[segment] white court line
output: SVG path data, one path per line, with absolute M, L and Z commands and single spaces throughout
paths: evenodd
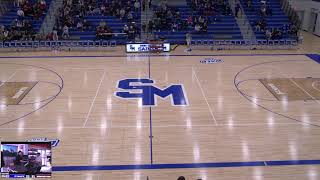
M 218 125 L 217 121 L 210 106 L 206 97 L 203 89 L 199 80 L 195 71 L 193 67 L 192 68 L 192 73 L 195 77 L 200 88 L 202 94 L 204 98 L 209 110 L 212 117 L 215 123 L 215 125 Z
M 320 83 L 320 81 L 316 81 L 312 83 L 312 87 L 316 90 L 320 92 L 320 88 L 319 90 L 315 85 L 316 83 Z
M 314 97 L 309 93 L 302 87 L 298 84 L 291 78 L 289 79 L 299 88 L 307 94 L 314 100 L 319 104 L 320 104 L 320 102 Z
M 2 82 L 1 81 L 0 88 L 2 86 L 7 82 L 14 77 L 17 72 L 16 70 L 8 79 Z
M 87 114 L 86 119 L 84 123 L 82 128 L 86 128 L 85 127 L 89 119 L 89 117 L 90 115 L 94 104 L 100 89 L 103 81 L 105 77 L 106 72 L 105 70 L 102 76 L 99 84 L 95 95 L 92 101 L 91 105 Z
M 248 123 L 244 124 L 221 124 L 215 125 L 211 124 L 203 125 L 192 125 L 192 127 L 231 127 L 229 126 L 238 127 L 243 127 L 262 126 L 269 126 L 269 123 Z M 56 127 L 50 128 L 44 128 L 38 127 L 40 128 L 0 128 L 0 130 L 22 130 L 20 129 L 29 130 L 56 130 Z M 152 126 L 155 128 L 168 128 L 173 127 L 171 128 L 178 127 L 189 127 L 186 125 L 166 125 L 160 126 L 162 125 L 158 126 Z M 295 125 L 293 126 L 299 125 L 299 126 L 303 123 L 296 122 L 298 123 L 275 123 L 272 125 L 286 126 L 291 125 Z M 105 128 L 111 129 L 109 128 L 132 128 L 136 129 L 138 127 L 136 126 L 109 126 Z M 84 129 L 83 127 L 74 127 L 68 126 L 70 127 L 60 127 L 63 129 Z M 85 127 L 85 129 L 101 129 L 103 127 Z M 144 126 L 139 126 L 139 128 L 149 128 L 149 126 L 146 126 L 142 125 Z
M 320 102 L 314 97 L 309 93 L 302 87 L 293 80 L 293 78 L 292 78 L 288 75 L 287 74 L 280 71 L 279 71 L 282 75 L 288 78 L 289 78 L 289 80 L 293 83 L 300 89 L 306 93 L 308 95 L 319 104 L 320 104 Z

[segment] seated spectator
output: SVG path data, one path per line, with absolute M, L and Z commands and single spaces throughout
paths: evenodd
M 108 38 L 112 37 L 112 30 L 107 26 L 105 22 L 100 22 L 100 25 L 97 27 L 96 32 L 96 38 L 99 39 L 110 39 Z
M 172 30 L 173 32 L 178 31 L 179 27 L 178 29 L 178 25 L 175 21 L 172 25 Z
M 147 32 L 147 24 L 145 23 L 142 24 L 142 29 L 144 33 Z
M 148 24 L 148 32 L 151 33 L 153 32 L 154 28 L 153 29 L 154 25 L 154 24 L 152 20 L 150 20 Z
M 201 30 L 201 26 L 198 24 L 196 24 L 194 29 L 196 33 L 200 33 Z
M 3 37 L 4 41 L 7 40 L 9 40 L 9 31 L 7 28 L 3 33 Z
M 255 27 L 255 31 L 265 31 L 267 24 L 266 25 L 266 20 L 265 19 L 261 19 L 257 21 Z
M 135 39 L 136 29 L 134 25 L 130 25 L 128 31 L 128 39 L 130 40 L 134 40 Z
M 93 16 L 94 15 L 98 15 L 101 14 L 100 8 L 98 7 L 94 7 L 92 11 Z
M 80 21 L 78 21 L 77 25 L 77 29 L 83 31 L 84 29 L 83 23 L 80 19 Z
M 25 0 L 14 0 L 14 6 L 17 7 L 21 7 L 23 5 L 24 1 Z
M 90 22 L 85 19 L 83 22 L 83 29 L 86 30 L 90 30 L 91 29 L 91 25 Z
M 35 4 L 37 5 L 34 5 L 33 11 L 33 15 L 34 19 L 38 19 L 42 16 L 43 12 L 41 10 L 39 6 L 39 4 Z
M 44 0 L 40 0 L 39 4 L 39 8 L 42 13 L 46 10 L 46 1 Z
M 296 25 L 292 24 L 291 24 L 289 28 L 288 33 L 292 35 L 298 36 L 298 29 Z
M 275 40 L 276 39 L 281 39 L 282 38 L 282 34 L 280 30 L 277 28 L 273 28 L 272 33 L 271 31 L 272 36 L 271 34 L 271 39 Z
M 17 12 L 18 18 L 19 20 L 23 20 L 24 18 L 24 13 L 22 9 L 20 7 Z
M 53 30 L 53 31 L 48 33 L 45 38 L 47 41 L 53 41 L 54 39 L 54 32 L 56 30 Z
M 271 39 L 272 35 L 271 31 L 268 29 L 267 29 L 265 33 L 266 39 L 269 40 Z
M 57 29 L 53 29 L 52 34 L 52 40 L 54 41 L 58 41 L 59 39 L 58 34 L 58 30 Z
M 33 8 L 31 4 L 30 4 L 28 0 L 26 0 L 22 6 L 22 10 L 24 11 L 25 16 L 33 16 Z
M 62 38 L 65 39 L 69 39 L 70 37 L 69 32 L 69 28 L 66 24 L 63 28 Z
M 187 22 L 189 26 L 192 26 L 193 22 L 193 19 L 191 15 L 189 17 L 188 15 Z
M 128 22 L 131 22 L 133 20 L 133 16 L 132 12 L 128 12 L 127 18 Z
M 122 32 L 127 34 L 127 36 L 129 32 L 129 28 L 127 24 L 125 24 L 123 28 Z
M 137 12 L 140 8 L 140 2 L 137 0 L 136 0 L 134 4 L 135 11 Z
M 268 6 L 266 8 L 266 15 L 268 16 L 272 16 L 273 13 L 271 8 Z
M 102 15 L 106 15 L 107 14 L 107 10 L 105 5 L 103 3 L 100 8 L 100 11 Z
M 266 9 L 265 7 L 261 7 L 260 11 L 260 15 L 264 17 L 265 16 L 267 16 Z
M 119 13 L 120 15 L 120 19 L 123 19 L 125 17 L 126 13 L 125 9 L 123 8 L 122 8 Z
M 228 15 L 231 16 L 232 14 L 232 12 L 230 7 L 227 3 L 227 5 L 225 5 L 224 11 L 224 15 Z
M 247 0 L 246 3 L 247 8 L 251 11 L 254 11 L 254 9 L 252 5 L 252 0 Z

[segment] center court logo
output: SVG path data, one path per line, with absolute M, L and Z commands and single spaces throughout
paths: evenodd
M 187 106 L 188 104 L 187 98 L 182 84 L 174 84 L 167 87 L 163 89 L 157 88 L 159 87 L 154 86 L 154 81 L 150 79 L 125 79 L 119 81 L 117 87 L 121 90 L 117 92 L 116 91 L 115 96 L 124 99 L 141 99 L 142 101 L 142 105 L 145 106 L 153 106 L 157 105 L 157 96 L 163 99 L 170 97 L 172 106 Z

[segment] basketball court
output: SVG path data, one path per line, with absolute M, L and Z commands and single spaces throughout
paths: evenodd
M 44 57 L 0 57 L 0 140 L 20 141 L 43 137 L 60 140 L 59 145 L 53 149 L 53 179 L 81 179 L 85 180 L 110 179 L 133 179 L 137 180 L 174 179 L 183 174 L 187 179 L 218 180 L 250 180 L 285 180 L 302 179 L 313 180 L 320 179 L 320 111 L 320 70 L 318 62 L 305 55 L 213 55 L 136 55 L 123 56 Z

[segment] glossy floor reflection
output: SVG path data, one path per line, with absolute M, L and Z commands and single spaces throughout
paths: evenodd
M 53 150 L 53 166 L 85 166 L 165 164 L 272 161 L 289 160 L 320 160 L 320 116 L 319 112 L 320 102 L 317 97 L 320 87 L 316 78 L 320 78 L 319 64 L 304 55 L 263 55 L 259 56 L 149 56 L 108 57 L 20 58 L 0 58 L 0 97 L 2 101 L 0 107 L 0 141 L 25 140 L 38 137 L 58 138 L 61 144 Z M 174 179 L 182 174 L 191 179 L 243 179 L 268 180 L 305 179 L 312 180 L 320 178 L 319 167 L 315 164 L 295 166 L 265 166 L 247 167 L 172 169 L 152 170 L 82 171 L 54 172 L 54 179 L 148 179 Z M 24 82 L 38 82 L 18 103 L 8 105 L 7 100 L 16 94 L 17 88 L 12 88 L 11 93 L 2 93 L 6 83 L 18 84 Z M 199 63 L 206 58 L 213 58 L 223 60 L 223 62 L 212 64 Z M 116 92 L 128 92 L 125 98 L 116 97 Z M 154 106 L 147 105 L 154 97 L 155 102 Z M 310 77 L 315 78 L 311 83 Z M 300 78 L 296 83 L 295 78 Z

